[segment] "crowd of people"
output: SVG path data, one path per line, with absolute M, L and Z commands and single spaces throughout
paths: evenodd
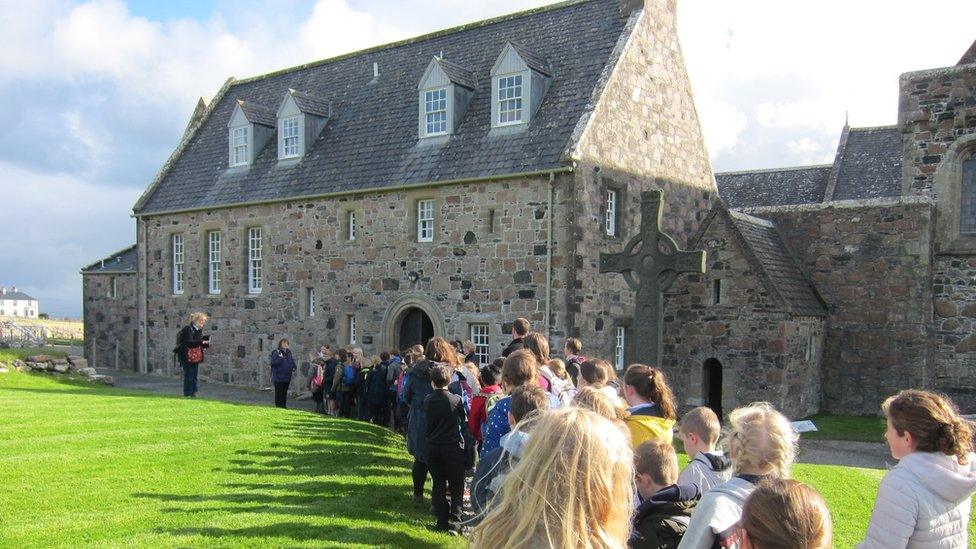
M 476 366 L 472 343 L 434 337 L 425 345 L 365 358 L 360 349 L 319 349 L 309 385 L 320 413 L 370 421 L 404 433 L 413 462 L 413 502 L 425 506 L 424 487 L 429 475 L 432 481 L 430 506 L 436 529 L 457 534 L 467 527 L 473 547 L 574 547 L 814 549 L 832 547 L 832 517 L 824 498 L 812 487 L 790 479 L 799 439 L 787 418 L 768 403 L 755 403 L 732 410 L 723 427 L 713 410 L 699 406 L 680 416 L 665 374 L 653 366 L 632 363 L 620 376 L 606 360 L 585 357 L 579 339 L 566 339 L 562 359 L 551 357 L 547 336 L 532 332 L 528 321 L 519 318 L 513 323 L 512 342 L 492 364 Z M 881 406 L 887 421 L 886 441 L 897 464 L 882 480 L 865 538 L 858 548 L 967 548 L 971 496 L 976 490 L 973 429 L 947 397 L 921 390 L 904 390 L 888 398 Z M 272 368 L 289 368 L 286 340 L 272 354 Z M 691 461 L 679 470 L 676 439 Z M 472 514 L 462 516 L 465 492 L 470 494 Z

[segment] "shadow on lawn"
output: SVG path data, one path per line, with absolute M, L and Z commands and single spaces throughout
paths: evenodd
M 237 523 L 248 521 L 247 514 L 254 514 L 253 525 L 234 528 L 198 527 L 158 529 L 171 535 L 229 539 L 239 538 L 243 546 L 269 545 L 268 537 L 282 537 L 298 542 L 316 541 L 318 545 L 359 543 L 404 546 L 430 546 L 431 540 L 416 530 L 405 532 L 401 525 L 427 522 L 419 510 L 413 509 L 410 499 L 410 460 L 398 449 L 397 436 L 381 428 L 371 428 L 359 422 L 308 416 L 284 418 L 276 433 L 277 443 L 263 448 L 238 450 L 233 458 L 214 471 L 233 480 L 223 483 L 224 492 L 195 495 L 138 493 L 133 496 L 169 503 L 160 511 L 189 515 L 234 513 Z M 288 516 L 285 522 L 266 524 L 268 515 Z

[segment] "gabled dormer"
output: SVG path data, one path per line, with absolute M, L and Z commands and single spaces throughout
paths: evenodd
M 527 125 L 538 109 L 552 80 L 553 74 L 550 64 L 541 56 L 511 42 L 507 42 L 491 70 L 492 90 L 492 103 L 491 112 L 493 128 L 512 126 Z
M 477 86 L 473 72 L 457 64 L 449 62 L 440 57 L 434 57 L 427 67 L 418 85 L 419 116 L 418 121 L 420 138 L 444 136 L 451 135 L 460 123 Z
M 273 132 L 276 124 L 275 110 L 250 102 L 238 99 L 228 123 L 229 149 L 228 166 L 233 168 L 251 165 Z
M 325 126 L 331 114 L 331 102 L 293 89 L 288 89 L 277 112 L 277 123 L 278 133 L 277 148 L 279 160 L 297 159 L 303 157 Z

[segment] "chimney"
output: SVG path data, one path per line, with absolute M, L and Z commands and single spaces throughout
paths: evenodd
M 373 79 L 377 79 L 379 75 L 379 67 L 377 62 L 373 62 Z
M 16 286 L 12 286 L 11 288 L 11 292 L 15 293 L 17 292 L 17 288 Z
M 0 287 L 0 294 L 6 294 L 7 292 L 6 288 L 1 286 Z

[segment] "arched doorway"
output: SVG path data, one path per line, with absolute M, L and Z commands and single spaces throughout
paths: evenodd
M 722 393 L 723 375 L 721 362 L 714 358 L 710 358 L 704 361 L 702 375 L 703 384 L 702 389 L 703 401 L 703 405 L 713 410 L 721 421 L 723 417 L 722 404 Z
M 396 343 L 396 347 L 402 350 L 416 344 L 420 344 L 426 346 L 427 341 L 434 336 L 434 329 L 432 320 L 423 310 L 417 307 L 410 307 L 403 313 L 397 330 L 398 338 Z

